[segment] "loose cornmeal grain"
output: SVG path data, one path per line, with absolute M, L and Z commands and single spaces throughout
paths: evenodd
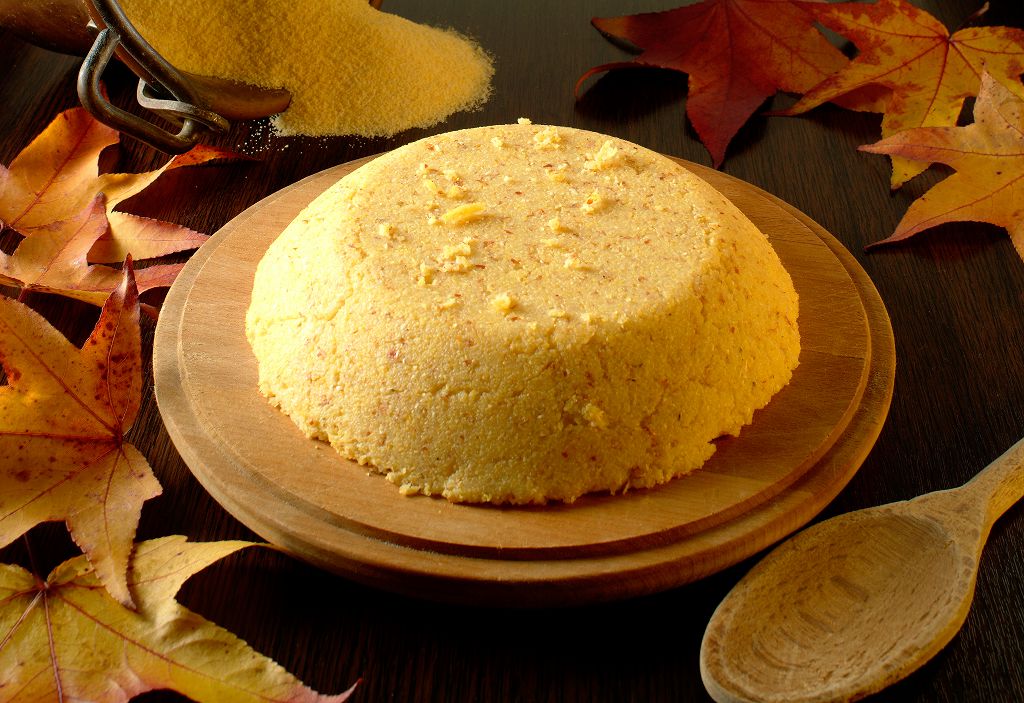
M 539 148 L 535 137 L 551 145 L 549 127 L 524 124 L 474 129 L 424 139 L 379 158 L 343 179 L 314 201 L 271 246 L 257 270 L 246 330 L 259 364 L 259 389 L 309 436 L 328 440 L 342 454 L 386 474 L 405 493 L 440 494 L 454 501 L 521 503 L 573 500 L 584 493 L 653 486 L 698 468 L 714 452 L 713 438 L 735 433 L 788 382 L 798 360 L 797 299 L 791 280 L 763 235 L 724 196 L 667 158 L 620 140 L 560 126 L 557 152 Z M 445 197 L 420 188 L 421 164 L 435 172 L 458 172 L 474 214 L 427 222 L 427 213 L 452 212 Z M 586 211 L 580 207 L 593 192 L 604 193 L 602 207 Z M 564 162 L 565 182 L 551 182 L 545 171 Z M 379 236 L 382 223 L 402 235 L 392 241 Z M 461 258 L 466 265 L 447 270 L 441 265 Z
M 122 7 L 143 36 L 177 68 L 197 74 L 217 76 L 266 87 L 284 87 L 293 94 L 290 107 L 273 121 L 280 134 L 389 136 L 410 127 L 425 127 L 438 123 L 453 112 L 478 107 L 488 96 L 493 69 L 490 58 L 474 43 L 457 33 L 420 25 L 372 8 L 366 0 L 121 0 Z

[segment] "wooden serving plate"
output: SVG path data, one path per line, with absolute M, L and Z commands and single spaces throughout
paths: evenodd
M 154 369 L 157 399 L 170 436 L 194 475 L 227 510 L 269 541 L 310 562 L 371 585 L 427 599 L 489 605 L 547 606 L 593 602 L 651 593 L 699 579 L 757 552 L 808 522 L 846 485 L 873 446 L 889 409 L 894 379 L 895 350 L 888 315 L 868 276 L 838 241 L 799 211 L 747 183 L 688 162 L 681 162 L 723 192 L 769 236 L 800 294 L 801 362 L 791 381 L 737 438 L 722 439 L 714 456 L 701 470 L 657 488 L 618 496 L 588 495 L 571 505 L 508 508 L 452 504 L 438 498 L 404 496 L 380 475 L 339 457 L 327 444 L 306 439 L 286 416 L 270 406 L 257 391 L 257 367 L 243 331 L 255 267 L 268 246 L 307 203 L 366 159 L 326 170 L 270 196 L 233 219 L 194 255 L 167 296 L 156 332 Z

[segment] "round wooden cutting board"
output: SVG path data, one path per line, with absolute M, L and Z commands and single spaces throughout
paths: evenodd
M 412 596 L 464 603 L 517 606 L 553 606 L 601 601 L 649 593 L 687 583 L 724 568 L 779 540 L 810 520 L 846 485 L 870 450 L 888 413 L 894 378 L 895 350 L 888 316 L 870 279 L 838 241 L 800 212 L 755 187 L 718 172 L 681 161 L 725 194 L 767 234 L 791 276 L 800 297 L 801 360 L 791 381 L 737 438 L 720 439 L 715 455 L 702 469 L 661 487 L 614 496 L 588 495 L 571 505 L 508 508 L 452 504 L 436 497 L 404 496 L 382 476 L 339 457 L 328 445 L 305 438 L 288 418 L 270 406 L 257 391 L 256 363 L 245 338 L 244 323 L 255 268 L 268 246 L 306 204 L 363 160 L 328 169 L 270 196 L 232 220 L 194 255 L 167 296 L 156 332 L 154 359 L 157 400 L 170 436 L 194 475 L 227 510 L 269 541 L 306 560 L 359 581 Z

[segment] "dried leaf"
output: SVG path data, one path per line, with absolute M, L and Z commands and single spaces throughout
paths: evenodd
M 956 169 L 956 173 L 936 185 L 912 204 L 892 235 L 876 244 L 897 242 L 942 223 L 958 221 L 980 221 L 1007 228 L 1019 256 L 1024 260 L 1024 101 L 986 73 L 982 79 L 980 92 L 974 108 L 974 123 L 964 127 L 922 128 L 907 130 L 874 144 L 861 147 L 864 151 L 901 156 L 918 161 L 943 163 Z
M 851 3 L 805 5 L 821 23 L 853 41 L 859 51 L 857 57 L 844 68 L 807 92 L 799 102 L 782 114 L 797 114 L 866 86 L 882 86 L 892 91 L 882 122 L 882 136 L 887 137 L 910 128 L 955 126 L 966 97 L 977 95 L 982 72 L 986 71 L 1019 96 L 1024 97 L 1020 76 L 1024 69 L 1024 30 L 1004 27 L 973 27 L 962 29 L 952 34 L 934 17 L 902 0 L 880 0 L 873 4 Z M 928 165 L 893 156 L 892 188 L 896 188 L 925 169 Z
M 0 168 L 0 172 L 7 171 L 7 182 L 0 199 L 0 221 L 24 235 L 77 215 L 101 194 L 105 196 L 106 207 L 111 210 L 123 201 L 145 189 L 166 171 L 213 161 L 243 157 L 225 149 L 200 145 L 185 154 L 173 157 L 161 168 L 143 173 L 127 174 L 113 173 L 98 175 L 98 158 L 103 149 L 118 142 L 118 133 L 98 122 L 82 108 L 73 108 L 62 113 L 16 157 L 8 169 Z
M 184 167 L 200 165 L 221 160 L 246 159 L 242 155 L 223 148 L 199 144 L 186 153 L 174 156 L 160 168 L 152 171 L 132 174 L 110 173 L 99 176 L 97 180 L 99 187 L 98 192 L 102 192 L 106 197 L 107 206 L 110 211 L 123 201 L 141 192 L 155 181 L 160 176 L 169 171 Z
M 130 253 L 134 259 L 151 259 L 178 252 L 198 248 L 207 240 L 208 236 L 182 226 L 158 220 L 115 211 L 106 213 L 110 229 L 99 237 L 88 252 L 88 261 L 92 263 L 117 263 L 124 260 Z
M 245 158 L 229 150 L 199 145 L 187 153 L 173 158 L 157 170 L 133 174 L 98 174 L 98 159 L 103 149 L 118 142 L 117 132 L 97 122 L 84 109 L 76 108 L 63 112 L 15 158 L 8 170 L 0 165 L 0 221 L 26 237 L 12 256 L 0 258 L 0 280 L 8 284 L 52 292 L 99 304 L 116 285 L 120 274 L 114 269 L 88 267 L 88 263 L 119 263 L 130 252 L 135 259 L 147 259 L 199 247 L 207 237 L 184 227 L 114 211 L 115 206 L 144 190 L 167 171 L 217 160 Z M 182 266 L 150 266 L 137 272 L 139 290 L 170 285 Z
M 602 32 L 627 41 L 644 50 L 634 61 L 604 64 L 590 69 L 577 81 L 576 92 L 588 77 L 613 69 L 642 66 L 671 69 L 688 74 L 687 115 L 710 153 L 716 168 L 723 160 L 728 143 L 759 106 L 778 91 L 804 92 L 847 64 L 847 59 L 814 28 L 814 18 L 804 7 L 805 3 L 786 0 L 706 0 L 700 3 L 667 11 L 610 18 L 594 18 L 591 23 Z M 849 103 L 853 109 L 870 109 L 874 104 L 874 95 L 863 95 Z
M 117 600 L 130 607 L 132 600 L 126 581 L 126 569 L 143 502 L 160 493 L 160 487 L 144 457 L 123 436 L 135 420 L 141 401 L 141 354 L 138 296 L 129 259 L 121 276 L 121 283 L 107 300 L 91 335 L 80 351 L 28 306 L 0 296 L 0 359 L 10 384 L 0 387 L 0 546 L 7 545 L 34 526 L 45 521 L 62 520 L 96 569 L 99 579 Z
M 121 272 L 110 267 L 88 264 L 87 255 L 107 229 L 107 218 L 104 212 L 103 200 L 101 195 L 88 207 L 72 218 L 55 223 L 48 229 L 37 229 L 24 239 L 11 257 L 0 253 L 0 282 L 21 288 L 59 294 L 100 306 L 123 279 Z M 151 266 L 137 271 L 136 280 L 140 291 L 169 286 L 184 264 Z
M 45 582 L 18 566 L 0 564 L 0 700 L 9 701 L 80 700 L 118 702 L 153 689 L 173 689 L 199 702 L 244 701 L 303 703 L 341 703 L 351 692 L 329 697 L 317 694 L 270 659 L 257 653 L 239 638 L 178 604 L 173 598 L 184 581 L 204 567 L 250 544 L 243 542 L 188 543 L 184 537 L 174 536 L 138 543 L 127 579 L 139 608 L 132 612 L 116 602 L 102 589 L 90 564 L 82 557 L 73 558 L 54 569 Z
M 0 221 L 22 233 L 70 218 L 85 209 L 101 190 L 95 186 L 98 176 L 98 161 L 101 150 L 118 142 L 118 132 L 94 120 L 82 107 L 63 112 L 15 158 L 8 170 L 0 165 L 0 173 L 6 181 L 0 200 Z
M 11 178 L 9 170 L 5 168 L 0 167 L 0 202 L 2 202 Z M 2 224 L 2 220 L 0 220 L 0 224 Z

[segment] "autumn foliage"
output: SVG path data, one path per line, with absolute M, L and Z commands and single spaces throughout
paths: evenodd
M 1019 255 L 1024 259 L 1024 101 L 986 73 L 974 111 L 974 123 L 963 127 L 929 127 L 906 130 L 874 144 L 861 147 L 865 151 L 904 157 L 926 163 L 943 163 L 955 169 L 956 173 L 937 184 L 912 204 L 892 235 L 876 244 L 885 244 L 904 240 L 920 232 L 943 223 L 961 221 L 985 222 L 1006 228 Z
M 904 0 L 834 3 L 806 0 L 706 0 L 698 3 L 663 12 L 591 20 L 601 32 L 633 44 L 642 51 L 634 60 L 604 64 L 588 70 L 577 82 L 577 92 L 587 77 L 609 70 L 636 66 L 658 67 L 684 72 L 690 77 L 686 113 L 716 165 L 721 165 L 729 141 L 765 100 L 780 90 L 804 95 L 794 106 L 778 114 L 796 115 L 829 101 L 851 109 L 883 112 L 882 137 L 913 127 L 955 125 L 965 99 L 977 95 L 983 68 L 1017 95 L 1024 96 L 1019 77 L 1024 70 L 1024 30 L 1002 27 L 968 27 L 951 34 L 935 17 Z M 858 54 L 848 61 L 814 26 L 818 22 L 853 42 Z M 895 156 L 892 184 L 895 188 L 927 166 Z
M 0 701 L 119 701 L 154 689 L 173 689 L 201 703 L 239 702 L 338 703 L 348 698 L 350 692 L 324 697 L 309 689 L 280 666 L 254 651 L 238 637 L 184 608 L 173 599 L 178 590 L 190 576 L 214 562 L 251 544 L 243 542 L 188 543 L 184 537 L 174 536 L 138 543 L 128 576 L 128 585 L 135 597 L 137 609 L 129 610 L 104 591 L 92 565 L 82 557 L 73 558 L 56 567 L 44 581 L 19 566 L 0 565 L 0 648 Z
M 141 397 L 141 354 L 138 295 L 129 258 L 117 289 L 108 297 L 96 326 L 83 348 L 78 349 L 34 311 L 15 300 L 0 297 L 0 356 L 9 384 L 0 388 L 0 546 L 8 544 L 40 522 L 62 519 L 95 568 L 97 577 L 117 600 L 130 607 L 133 602 L 125 581 L 131 549 L 143 502 L 160 493 L 160 487 L 144 457 L 123 438 L 138 413 Z
M 876 4 L 850 3 L 807 5 L 817 20 L 853 41 L 859 52 L 849 64 L 807 92 L 786 114 L 797 114 L 867 86 L 882 86 L 890 92 L 883 111 L 882 136 L 887 137 L 910 128 L 955 126 L 966 99 L 978 95 L 982 73 L 988 73 L 1016 95 L 1024 98 L 1020 77 L 1024 70 L 1024 30 L 1004 27 L 970 27 L 951 33 L 934 17 L 903 0 L 878 0 Z M 892 188 L 896 188 L 925 169 L 927 164 L 893 154 Z
M 604 71 L 630 67 L 657 67 L 688 73 L 687 115 L 717 166 L 723 161 L 729 141 L 766 99 L 780 90 L 803 95 L 791 108 L 770 114 L 798 115 L 829 101 L 851 109 L 882 112 L 882 141 L 861 149 L 892 157 L 891 187 L 896 188 L 934 163 L 947 164 L 958 171 L 913 203 L 894 234 L 876 244 L 897 242 L 940 223 L 967 220 L 988 222 L 1007 228 L 1019 254 L 1024 258 L 1024 195 L 1020 182 L 1022 170 L 1021 107 L 1024 103 L 1024 30 L 1004 27 L 970 26 L 951 32 L 934 17 L 904 0 L 829 3 L 818 0 L 706 0 L 674 10 L 591 20 L 605 34 L 634 44 L 641 52 L 634 60 L 600 65 L 585 72 L 576 85 L 577 93 L 586 79 Z M 857 54 L 848 60 L 816 29 L 816 23 L 834 31 L 854 44 Z M 978 96 L 974 125 L 956 127 L 967 99 Z M 983 17 L 986 4 L 970 20 Z
M 848 63 L 846 58 L 814 27 L 815 17 L 799 2 L 785 0 L 708 0 L 668 11 L 609 18 L 594 18 L 591 23 L 604 34 L 625 40 L 643 50 L 633 61 L 608 63 L 590 69 L 577 81 L 576 92 L 590 76 L 610 70 L 633 67 L 655 67 L 688 73 L 687 115 L 709 152 L 716 167 L 722 163 L 729 141 L 765 100 L 779 91 L 800 92 L 808 90 Z M 873 106 L 870 94 L 849 101 L 848 105 L 861 109 Z
M 183 265 L 154 265 L 135 271 L 133 257 L 151 258 L 200 246 L 207 236 L 180 226 L 115 211 L 122 201 L 146 188 L 167 170 L 236 156 L 223 150 L 199 147 L 153 171 L 139 174 L 98 174 L 99 153 L 119 137 L 78 108 L 63 113 L 6 168 L 0 166 L 0 219 L 21 237 L 13 254 L 0 253 L 0 282 L 27 290 L 51 292 L 103 306 L 92 332 L 80 349 L 22 301 L 0 296 L 0 359 L 7 382 L 0 385 L 0 547 L 8 545 L 42 522 L 63 521 L 84 554 L 59 565 L 46 579 L 19 566 L 0 563 L 0 701 L 120 701 L 151 689 L 173 689 L 201 702 L 240 701 L 338 702 L 349 695 L 321 696 L 235 636 L 179 605 L 173 598 L 184 580 L 205 566 L 248 545 L 240 542 L 187 543 L 183 536 L 133 543 L 144 503 L 162 490 L 144 456 L 126 438 L 142 405 L 142 352 L 139 289 L 170 285 Z M 120 269 L 101 264 L 124 261 Z
M 171 159 L 159 169 L 142 173 L 99 173 L 98 163 L 102 150 L 118 142 L 118 133 L 94 120 L 83 108 L 75 108 L 62 113 L 6 167 L 0 166 L 0 222 L 24 237 L 12 255 L 0 254 L 0 282 L 20 288 L 55 293 L 101 305 L 120 280 L 119 270 L 99 264 L 118 264 L 130 253 L 137 262 L 199 247 L 208 237 L 185 227 L 115 210 L 125 200 L 143 191 L 169 170 L 221 160 L 241 158 L 235 152 L 200 145 L 185 154 Z M 183 264 L 160 264 L 140 269 L 135 276 L 140 291 L 170 286 Z

